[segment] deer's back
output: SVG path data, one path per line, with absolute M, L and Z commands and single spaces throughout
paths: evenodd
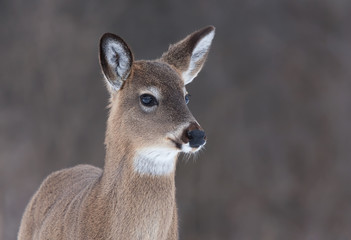
M 86 197 L 91 191 L 93 187 L 98 181 L 102 173 L 102 169 L 88 165 L 79 165 L 72 168 L 64 169 L 50 174 L 43 182 L 38 190 L 32 198 L 24 214 L 19 235 L 19 239 L 44 239 L 48 236 L 52 237 L 56 235 L 57 239 L 66 238 L 63 236 L 69 236 L 71 232 L 77 235 L 77 227 L 81 217 L 79 213 Z

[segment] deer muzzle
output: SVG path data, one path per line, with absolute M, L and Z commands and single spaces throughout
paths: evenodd
M 202 128 L 196 123 L 191 123 L 188 128 L 185 129 L 183 133 L 182 140 L 185 143 L 189 143 L 189 146 L 192 148 L 198 148 L 206 143 L 206 135 Z

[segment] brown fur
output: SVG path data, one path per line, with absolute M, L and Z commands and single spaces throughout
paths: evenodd
M 138 149 L 156 146 L 173 148 L 177 151 L 175 144 L 166 137 L 168 132 L 179 132 L 176 140 L 178 145 L 187 142 L 182 131 L 177 130 L 181 126 L 191 125 L 200 128 L 184 102 L 184 82 L 180 74 L 187 67 L 182 63 L 178 62 L 171 56 L 177 53 L 175 44 L 172 48 L 175 53 L 167 53 L 163 55 L 172 60 L 140 61 L 134 62 L 128 46 L 121 40 L 125 50 L 130 52 L 130 67 L 124 76 L 119 76 L 105 59 L 101 59 L 101 66 L 109 84 L 113 84 L 118 80 L 122 80 L 122 85 L 117 86 L 119 90 L 114 91 L 110 89 L 111 93 L 110 115 L 108 119 L 105 142 L 106 148 L 105 166 L 103 170 L 89 165 L 79 165 L 75 167 L 55 172 L 48 176 L 41 185 L 30 201 L 23 216 L 18 236 L 20 240 L 37 239 L 178 239 L 177 209 L 175 199 L 175 192 L 174 171 L 168 174 L 160 175 L 141 174 L 135 171 L 133 164 Z M 147 90 L 148 86 L 155 86 L 159 89 L 162 96 L 158 107 L 153 113 L 146 113 L 142 110 L 139 97 L 143 88 Z M 191 52 L 200 36 L 214 30 L 212 26 L 194 33 L 181 42 L 181 46 L 190 44 L 185 51 L 183 46 L 180 51 L 184 58 L 177 57 L 178 61 L 189 62 Z M 103 55 L 104 49 L 100 47 Z

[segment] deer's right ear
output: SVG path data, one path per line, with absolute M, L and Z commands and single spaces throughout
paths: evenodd
M 124 82 L 128 77 L 131 71 L 132 66 L 133 62 L 133 57 L 132 53 L 130 49 L 123 39 L 113 34 L 109 33 L 105 33 L 102 37 L 100 41 L 100 47 L 99 56 L 101 68 L 105 78 L 111 91 L 118 91 L 122 86 Z
M 170 46 L 167 52 L 164 53 L 161 58 L 164 61 L 172 65 L 180 71 L 185 84 L 190 83 L 197 75 L 203 66 L 208 54 L 215 32 L 215 28 L 212 26 L 208 26 L 187 36 L 186 38 L 179 42 Z

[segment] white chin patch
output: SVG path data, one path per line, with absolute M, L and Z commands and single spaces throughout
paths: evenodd
M 145 174 L 157 176 L 163 175 L 167 175 L 175 171 L 176 157 L 177 159 L 178 152 L 174 150 L 167 148 L 160 148 L 154 147 L 152 148 L 145 148 L 137 151 L 137 154 L 135 155 L 134 164 L 135 171 L 141 174 Z
M 194 148 L 190 147 L 189 143 L 185 144 L 183 144 L 182 147 L 181 151 L 185 153 L 194 153 L 198 151 L 203 147 L 201 146 L 197 148 Z

